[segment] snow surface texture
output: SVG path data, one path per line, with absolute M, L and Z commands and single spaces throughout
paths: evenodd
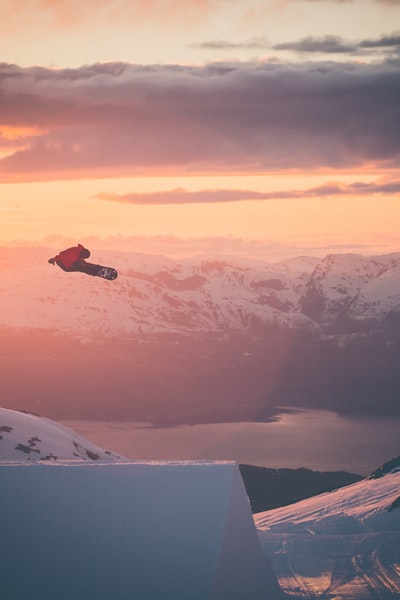
M 340 320 L 342 333 L 344 317 L 350 332 L 363 323 L 380 322 L 390 314 L 396 319 L 400 312 L 400 292 L 398 284 L 400 273 L 400 254 L 365 257 L 357 254 L 329 255 L 323 259 L 303 257 L 272 263 L 242 259 L 199 257 L 179 261 L 160 256 L 116 252 L 96 253 L 96 261 L 117 267 L 119 274 L 117 281 L 109 282 L 80 273 L 66 273 L 47 263 L 48 256 L 54 254 L 54 249 L 2 248 L 0 252 L 1 287 L 3 308 L 0 321 L 4 326 L 21 327 L 41 327 L 80 336 L 163 333 L 179 332 L 187 333 L 234 330 L 245 330 L 265 324 L 319 331 L 332 330 Z
M 255 515 L 255 521 L 260 540 L 271 561 L 276 574 L 283 590 L 300 598 L 310 600 L 316 598 L 335 600 L 392 600 L 400 598 L 400 473 L 397 468 L 377 479 L 369 478 L 336 491 L 308 499 L 295 504 Z
M 45 600 L 129 599 L 133 598 L 215 600 L 278 599 L 283 597 L 277 581 L 289 597 L 307 600 L 392 600 L 400 598 L 400 457 L 388 462 L 362 482 L 294 504 L 256 515 L 253 519 L 238 468 L 234 463 L 127 461 L 92 444 L 70 430 L 47 419 L 0 408 L 0 505 L 2 542 L 0 546 L 1 596 L 8 600 L 25 600 L 29 597 Z
M 280 599 L 282 595 L 273 571 L 261 548 L 238 466 L 231 462 L 134 462 L 99 448 L 71 430 L 45 418 L 0 408 L 0 504 L 1 526 L 0 562 L 1 568 L 0 598 L 6 600 L 25 600 L 29 598 L 44 600 L 123 600 L 142 599 L 207 600 Z
M 102 449 L 71 430 L 49 419 L 8 409 L 0 408 L 0 461 L 36 461 L 66 459 L 91 460 L 120 460 L 122 457 L 114 453 Z
M 133 598 L 155 600 L 245 600 L 278 600 L 282 595 L 269 563 L 261 548 L 238 467 L 235 463 L 173 462 L 48 462 L 0 465 L 2 491 L 0 496 L 1 532 L 0 561 L 2 574 L 0 586 L 2 598 L 9 600 L 25 600 L 29 598 L 44 600 L 129 600 Z

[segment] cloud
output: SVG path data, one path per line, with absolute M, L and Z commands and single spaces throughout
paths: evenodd
M 355 42 L 344 41 L 341 37 L 329 35 L 318 37 L 308 36 L 298 41 L 275 44 L 271 49 L 278 50 L 288 50 L 303 53 L 351 54 L 363 54 L 367 50 L 378 49 L 400 52 L 400 35 L 393 34 L 374 39 L 367 39 Z
M 13 153 L 0 159 L 0 180 L 5 181 L 34 180 L 178 173 L 182 174 L 260 172 L 285 169 L 343 168 L 377 164 L 395 167 L 400 163 L 400 86 L 399 65 L 339 63 L 272 64 L 261 62 L 237 63 L 211 63 L 202 67 L 167 65 L 136 65 L 117 62 L 91 65 L 75 69 L 20 68 L 14 65 L 0 64 L 0 111 L 2 127 L 24 132 L 23 137 Z
M 359 47 L 364 48 L 390 48 L 395 47 L 398 51 L 400 48 L 400 34 L 393 34 L 391 35 L 386 35 L 376 39 L 368 39 L 364 40 L 359 43 Z
M 303 190 L 294 190 L 262 192 L 252 190 L 218 189 L 191 191 L 180 188 L 164 191 L 141 193 L 116 194 L 112 193 L 99 193 L 95 197 L 101 200 L 142 205 L 188 204 L 197 203 L 219 203 L 243 201 L 286 199 L 319 198 L 334 196 L 367 196 L 377 194 L 400 195 L 400 180 L 390 180 L 392 181 L 370 183 L 362 182 L 355 182 L 351 184 L 344 184 L 331 182 L 315 187 Z
M 354 53 L 357 49 L 357 45 L 345 42 L 338 36 L 327 35 L 322 37 L 314 37 L 310 36 L 302 39 L 301 41 L 281 43 L 273 45 L 273 50 L 290 50 L 298 52 L 305 52 L 309 53 L 313 52 L 324 53 Z
M 392 234 L 352 235 L 350 241 L 348 236 L 330 236 L 322 235 L 301 235 L 256 239 L 251 238 L 247 239 L 231 235 L 223 236 L 189 237 L 184 238 L 170 235 L 146 236 L 115 236 L 105 237 L 89 236 L 78 240 L 93 251 L 114 251 L 155 254 L 162 255 L 177 259 L 183 259 L 195 256 L 221 258 L 227 261 L 248 259 L 273 262 L 300 256 L 309 256 L 320 257 L 332 253 L 355 252 L 367 255 L 374 255 L 397 251 L 400 244 L 400 235 Z M 78 243 L 76 239 L 58 235 L 50 235 L 43 239 L 36 241 L 22 239 L 4 242 L 3 247 L 34 247 L 53 248 L 55 252 Z
M 267 38 L 260 36 L 262 37 L 254 37 L 246 41 L 240 42 L 232 42 L 225 40 L 215 40 L 207 41 L 197 44 L 193 44 L 192 46 L 202 49 L 223 50 L 250 49 L 269 49 L 271 46 Z
M 147 193 L 114 194 L 112 193 L 99 193 L 95 197 L 99 199 L 104 200 L 136 204 L 144 204 L 148 205 L 155 204 L 159 205 L 164 204 L 180 204 L 203 203 L 215 203 L 232 202 L 246 200 L 255 200 L 271 198 L 270 194 L 261 193 L 256 191 L 225 189 L 215 189 L 195 191 L 190 191 L 180 188 L 171 190 Z
M 339 36 L 330 35 L 320 36 L 308 36 L 297 41 L 272 44 L 263 36 L 254 38 L 240 42 L 231 42 L 223 39 L 207 41 L 194 45 L 196 48 L 218 50 L 224 51 L 255 49 L 282 51 L 291 51 L 299 53 L 307 53 L 364 55 L 371 54 L 372 50 L 381 50 L 387 52 L 400 52 L 400 34 L 385 35 L 378 38 L 361 40 L 362 41 L 347 41 Z

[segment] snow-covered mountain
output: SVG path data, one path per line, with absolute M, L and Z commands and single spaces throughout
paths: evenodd
M 305 599 L 328 598 L 338 600 L 392 600 L 400 598 L 400 456 L 378 470 L 370 477 L 344 488 L 308 499 L 295 504 L 254 515 L 261 542 L 272 563 L 281 586 L 286 592 Z
M 393 317 L 400 319 L 400 254 L 395 254 L 373 257 L 365 257 L 353 254 L 329 255 L 316 266 L 305 288 L 305 292 L 300 299 L 302 312 L 325 327 L 334 326 L 340 323 L 342 328 L 357 329 L 357 325 L 367 324 L 384 321 L 388 318 Z
M 204 256 L 179 260 L 161 256 L 94 250 L 92 261 L 116 267 L 120 276 L 113 282 L 79 273 L 67 273 L 46 261 L 57 252 L 54 248 L 4 248 L 0 248 L 0 364 L 6 406 L 40 413 L 56 418 L 121 418 L 160 423 L 184 423 L 268 419 L 280 405 L 328 408 L 341 412 L 398 414 L 399 381 L 398 356 L 400 345 L 400 254 L 366 257 L 358 255 L 329 255 L 323 259 L 300 257 L 275 263 Z
M 102 449 L 71 430 L 47 418 L 7 409 L 0 408 L 0 462 L 9 461 L 54 461 L 62 459 L 83 460 L 118 460 L 122 457 L 110 451 Z
M 93 261 L 117 267 L 119 278 L 112 283 L 79 273 L 68 274 L 47 264 L 47 258 L 54 254 L 54 249 L 34 248 L 4 248 L 0 248 L 1 300 L 0 326 L 46 328 L 84 336 L 99 333 L 103 335 L 243 331 L 258 331 L 267 325 L 311 331 L 350 333 L 377 324 L 398 322 L 400 318 L 400 254 L 367 257 L 353 254 L 327 256 L 323 259 L 300 257 L 275 263 L 221 258 L 199 257 L 179 261 L 160 256 L 116 252 L 96 253 Z

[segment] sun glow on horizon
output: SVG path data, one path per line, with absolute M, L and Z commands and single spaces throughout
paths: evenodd
M 37 241 L 53 234 L 75 239 L 90 236 L 100 238 L 141 236 L 194 239 L 278 240 L 281 246 L 311 247 L 316 253 L 327 245 L 350 249 L 356 246 L 396 249 L 399 216 L 400 148 L 396 125 L 399 120 L 398 73 L 399 39 L 392 26 L 400 12 L 400 5 L 382 0 L 365 0 L 361 15 L 359 2 L 315 2 L 239 0 L 233 2 L 182 0 L 143 2 L 134 7 L 129 0 L 90 0 L 90 5 L 72 6 L 69 1 L 25 3 L 4 0 L 0 7 L 0 33 L 3 45 L 0 69 L 0 241 L 25 240 Z
M 250 249 L 252 240 L 275 240 L 277 257 L 284 253 L 283 246 L 308 248 L 310 253 L 320 253 L 325 245 L 334 244 L 334 240 L 344 248 L 351 248 L 356 244 L 396 251 L 399 242 L 396 225 L 399 216 L 398 195 L 386 196 L 380 194 L 342 198 L 334 196 L 325 197 L 296 198 L 184 204 L 151 205 L 109 201 L 96 198 L 97 194 L 105 193 L 124 194 L 132 192 L 152 193 L 181 187 L 193 192 L 210 189 L 252 189 L 261 192 L 282 192 L 322 186 L 332 180 L 332 176 L 302 173 L 295 176 L 289 174 L 235 176 L 131 178 L 13 184 L 2 184 L 3 196 L 9 200 L 2 203 L 2 228 L 0 236 L 4 244 L 18 239 L 35 240 L 47 239 L 51 233 L 75 240 L 92 236 L 100 238 L 118 237 L 120 246 L 124 247 L 123 238 L 172 236 L 184 240 L 206 238 L 208 247 L 210 238 L 227 239 L 227 249 L 232 241 L 228 238 L 247 240 Z M 364 183 L 374 184 L 377 175 L 353 173 L 336 174 L 334 181 L 349 185 L 362 179 Z

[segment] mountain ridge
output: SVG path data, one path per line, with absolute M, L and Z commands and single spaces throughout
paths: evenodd
M 280 406 L 329 409 L 342 414 L 367 415 L 375 414 L 398 415 L 400 386 L 398 355 L 400 347 L 400 253 L 369 257 L 353 254 L 294 258 L 274 263 L 207 256 L 179 260 L 157 255 L 97 251 L 93 260 L 118 268 L 119 278 L 112 282 L 78 273 L 66 273 L 46 262 L 55 249 L 0 248 L 0 290 L 2 301 L 0 319 L 2 388 L 9 408 L 21 408 L 59 418 L 128 419 L 163 424 L 270 420 Z
M 355 254 L 330 254 L 322 259 L 310 257 L 296 257 L 273 263 L 247 259 L 228 259 L 217 257 L 201 257 L 179 260 L 161 256 L 116 252 L 98 253 L 98 262 L 117 267 L 120 277 L 112 284 L 78 273 L 67 274 L 47 264 L 46 256 L 52 253 L 50 249 L 38 248 L 30 249 L 1 247 L 0 252 L 1 288 L 4 307 L 0 319 L 2 326 L 51 328 L 77 335 L 135 335 L 161 333 L 192 333 L 239 331 L 254 334 L 266 327 L 300 330 L 322 335 L 326 334 L 343 335 L 366 334 L 373 328 L 389 328 L 400 321 L 400 253 L 368 257 Z

